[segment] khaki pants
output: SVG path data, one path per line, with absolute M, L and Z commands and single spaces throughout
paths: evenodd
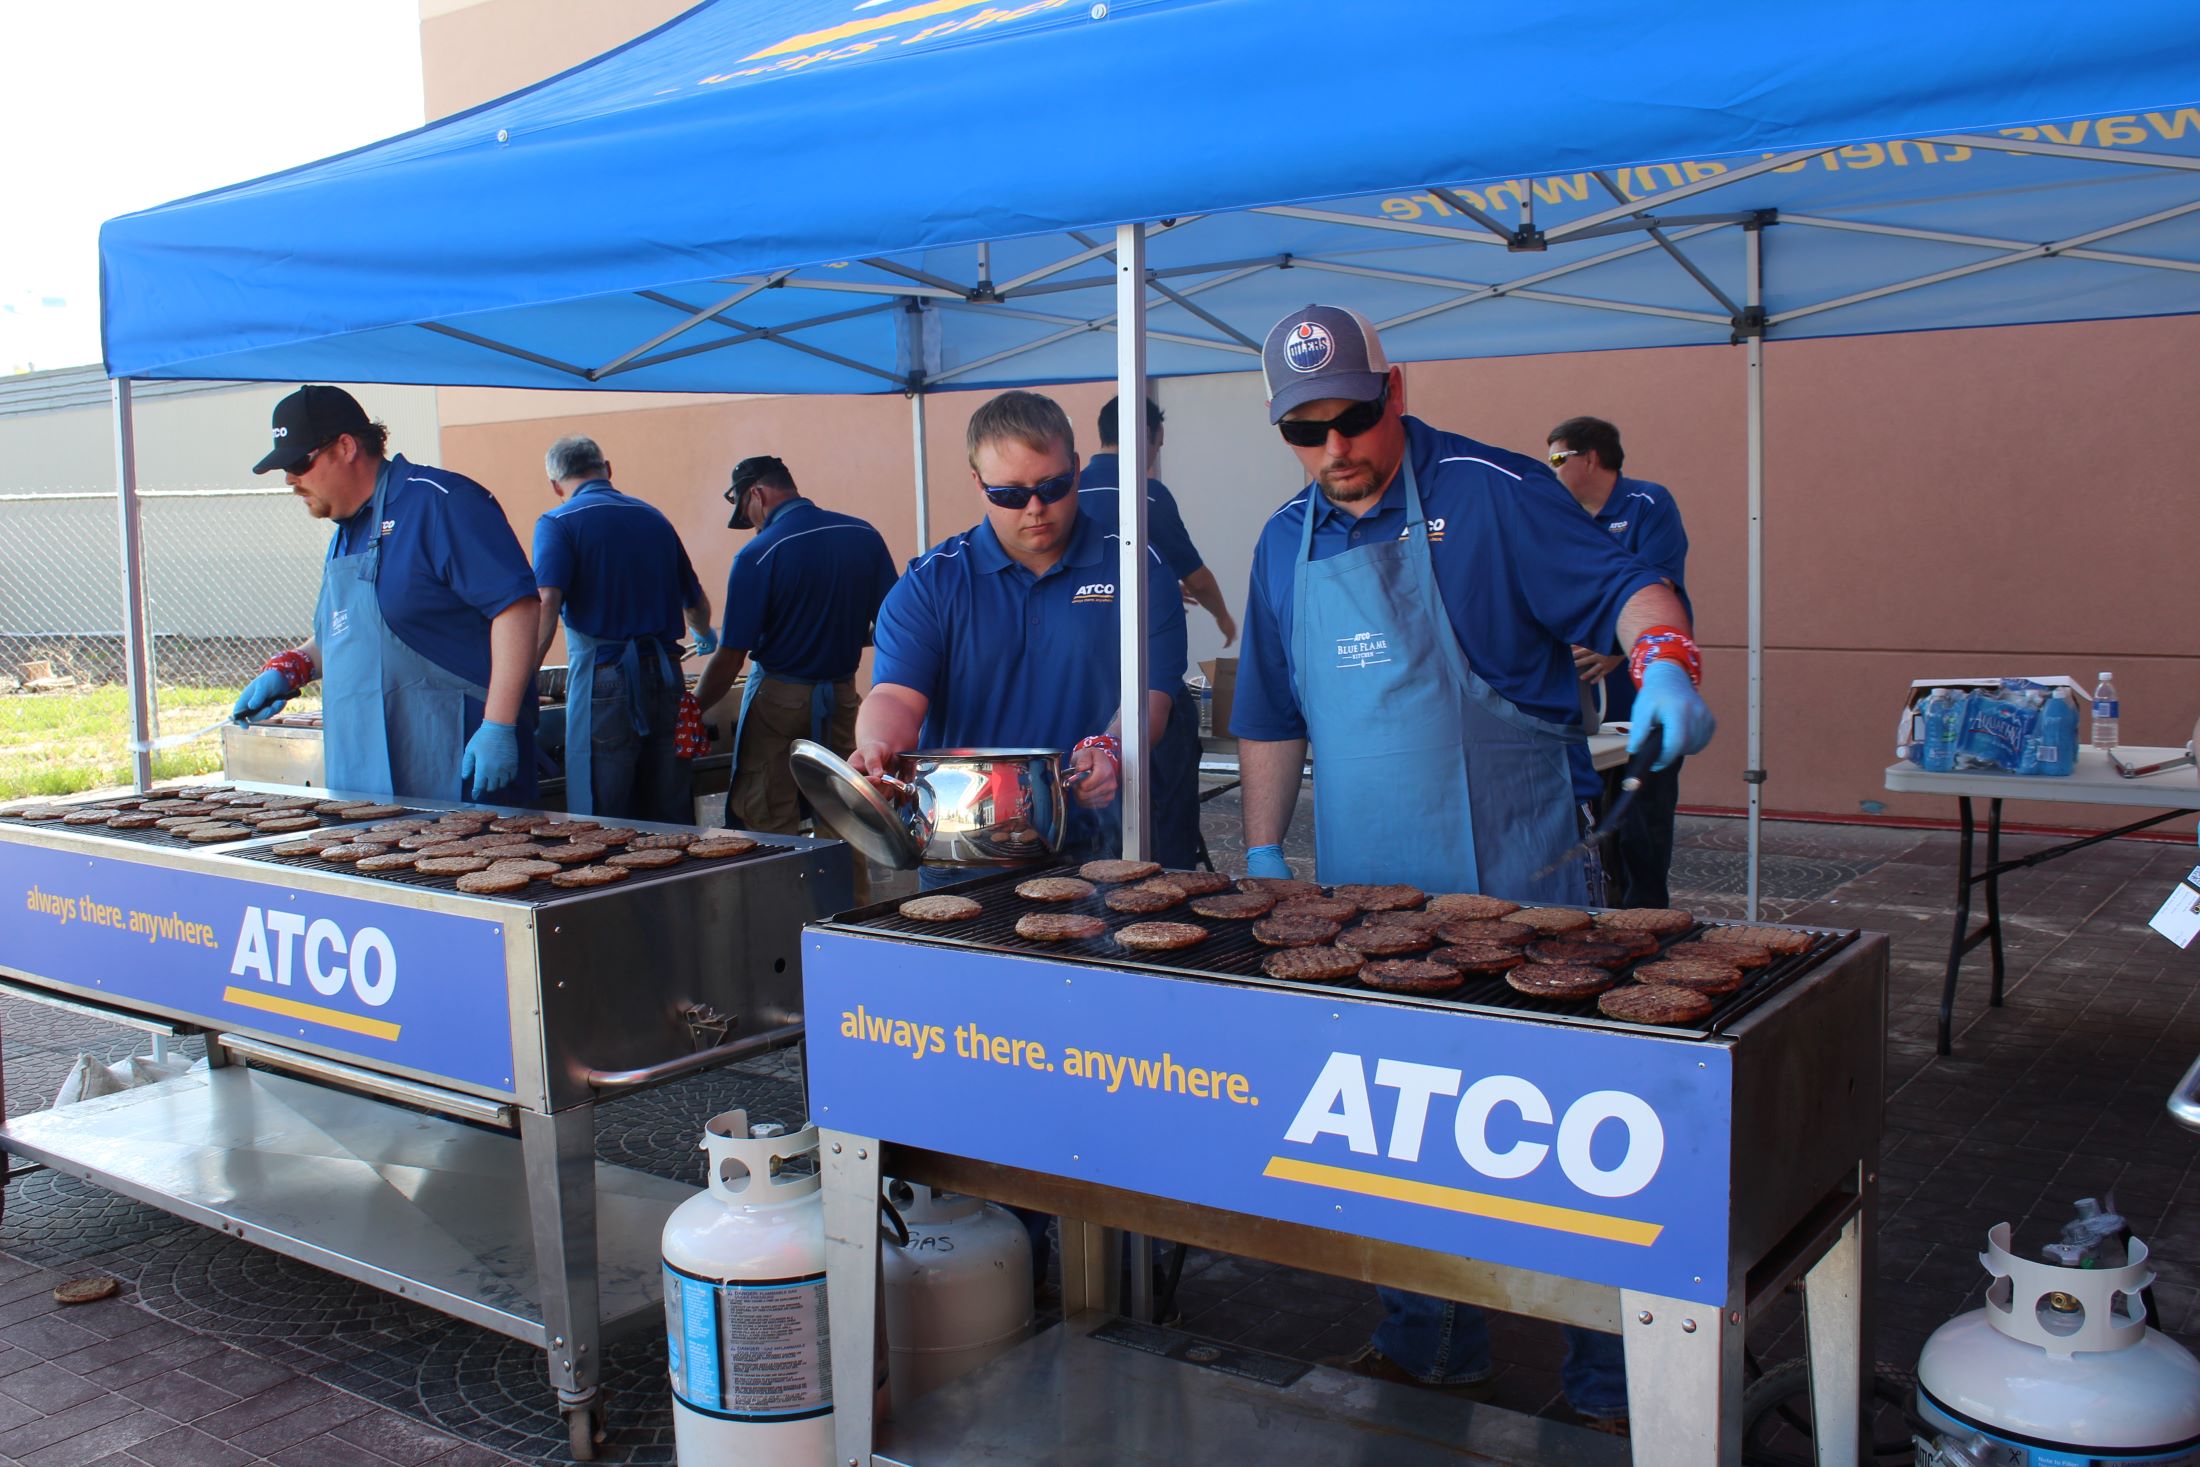
M 736 828 L 779 834 L 795 834 L 802 814 L 789 763 L 792 742 L 810 737 L 810 687 L 766 678 L 761 684 L 742 728 L 728 804 L 731 824 Z M 853 752 L 856 715 L 861 701 L 849 680 L 834 685 L 834 708 L 825 744 L 844 759 Z

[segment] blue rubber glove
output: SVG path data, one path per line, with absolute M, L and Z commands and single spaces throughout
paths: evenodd
M 233 706 L 232 717 L 239 722 L 247 723 L 271 717 L 280 712 L 293 694 L 288 678 L 280 670 L 269 668 L 262 671 L 245 687 Z
M 1249 876 L 1265 878 L 1290 879 L 1293 873 L 1282 855 L 1280 845 L 1270 844 L 1249 848 L 1247 852 L 1247 867 Z
M 719 638 L 714 628 L 707 627 L 700 629 L 694 629 L 692 637 L 693 655 L 699 657 L 707 657 L 713 655 L 719 648 Z
M 516 725 L 484 720 L 466 745 L 462 759 L 461 774 L 462 791 L 467 799 L 478 799 L 513 782 L 519 771 Z
M 1699 753 L 1710 741 L 1716 729 L 1715 719 L 1693 685 L 1685 668 L 1667 659 L 1648 664 L 1634 702 L 1628 748 L 1630 755 L 1647 745 L 1654 734 L 1660 741 L 1660 751 L 1652 770 L 1664 770 L 1684 756 Z

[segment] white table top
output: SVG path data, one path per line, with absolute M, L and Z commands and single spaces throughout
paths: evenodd
M 2191 765 L 2129 780 L 2119 775 L 2102 752 L 2088 746 L 2079 748 L 2076 772 L 2066 777 L 2032 777 L 1977 771 L 1930 773 L 1907 761 L 1897 761 L 1885 771 L 1885 787 L 1893 792 L 2100 805 L 2119 805 L 2200 810 L 2200 773 Z M 2118 754 L 2129 765 L 2143 765 L 2179 757 L 2184 749 L 2119 745 Z

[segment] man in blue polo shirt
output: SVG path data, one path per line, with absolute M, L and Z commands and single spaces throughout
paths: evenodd
M 281 471 L 312 517 L 336 522 L 309 641 L 273 656 L 238 698 L 232 713 L 242 722 L 271 716 L 307 682 L 322 681 L 325 781 L 329 789 L 392 797 L 528 805 L 536 796 L 533 677 L 538 605 L 533 574 L 505 515 L 485 488 L 461 475 L 387 456 L 387 430 L 340 387 L 308 384 L 280 401 L 273 412 L 272 447 L 253 471 Z
M 1688 540 L 1677 505 L 1665 486 L 1621 475 L 1625 455 L 1617 427 L 1602 419 L 1581 415 L 1560 423 L 1547 434 L 1548 458 L 1559 480 L 1599 527 L 1670 583 L 1686 603 L 1685 574 Z M 1613 834 L 1607 873 L 1609 902 L 1622 907 L 1667 907 L 1681 760 L 1649 773 Z M 1580 681 L 1586 686 L 1603 684 L 1605 721 L 1620 722 L 1630 719 L 1635 693 L 1624 654 L 1576 646 L 1572 650 Z
M 897 753 L 919 747 L 1008 746 L 1070 750 L 1069 766 L 1086 774 L 1077 786 L 1064 856 L 1073 860 L 1113 854 L 1120 848 L 1120 820 L 1112 809 L 1119 778 L 1120 637 L 1116 587 L 1119 541 L 1080 509 L 1073 430 L 1058 404 L 1039 394 L 1012 390 L 985 403 L 972 417 L 965 438 L 974 481 L 988 503 L 983 520 L 918 557 L 879 610 L 872 688 L 861 704 L 852 765 L 866 774 L 890 773 Z M 1164 590 L 1148 597 L 1148 719 L 1155 738 L 1164 730 L 1185 669 L 1186 643 L 1181 601 Z M 1156 579 L 1166 589 L 1165 566 L 1148 547 Z
M 1154 749 L 1153 857 L 1172 869 L 1190 869 L 1200 849 L 1198 769 L 1200 752 L 1196 707 L 1189 697 L 1173 697 L 1169 727 Z M 1172 492 L 1158 477 L 1147 478 L 1147 541 L 1177 580 L 1185 605 L 1200 604 L 1215 618 L 1226 647 L 1236 640 L 1237 629 L 1217 582 L 1188 533 Z M 1119 528 L 1121 474 L 1118 447 L 1118 399 L 1111 398 L 1098 415 L 1099 448 L 1083 468 L 1078 487 L 1080 510 L 1109 534 Z M 1146 400 L 1150 471 L 1156 468 L 1163 439 L 1164 417 L 1157 403 Z
M 657 508 L 616 490 L 610 464 L 592 438 L 568 435 L 546 451 L 546 473 L 560 505 L 537 519 L 533 561 L 541 604 L 537 662 L 546 655 L 562 615 L 566 631 L 568 667 L 565 749 L 566 807 L 572 813 L 685 824 L 694 818 L 687 770 L 674 753 L 681 680 L 679 643 L 683 618 L 695 633 L 698 654 L 715 649 L 710 606 L 673 525 Z
M 788 759 L 794 740 L 808 738 L 845 757 L 854 749 L 857 696 L 852 683 L 882 601 L 897 579 L 893 559 L 877 530 L 865 520 L 824 509 L 801 495 L 781 459 L 761 454 L 738 462 L 725 496 L 734 507 L 728 527 L 758 531 L 736 556 L 729 575 L 721 648 L 706 667 L 697 697 L 709 709 L 730 689 L 746 658 L 753 658 L 737 725 L 726 823 L 739 828 L 780 833 L 795 833 L 802 814 Z
M 1355 311 L 1312 304 L 1276 324 L 1262 351 L 1270 417 L 1313 481 L 1271 516 L 1257 541 L 1232 727 L 1240 741 L 1247 862 L 1254 876 L 1288 876 L 1280 849 L 1312 747 L 1318 879 L 1328 883 L 1409 883 L 1430 892 L 1477 891 L 1524 900 L 1584 902 L 1589 889 L 1579 862 L 1550 867 L 1582 834 L 1584 815 L 1571 752 L 1584 739 L 1570 645 L 1630 645 L 1642 688 L 1632 740 L 1668 764 L 1708 742 L 1713 721 L 1694 687 L 1700 668 L 1680 597 L 1585 517 L 1543 464 L 1406 418 L 1404 374 L 1388 364 L 1374 328 Z M 1386 1288 L 1386 1320 L 1345 1368 L 1381 1379 L 1481 1392 L 1492 1374 L 1486 1322 L 1476 1309 Z M 1591 1422 L 1622 1423 L 1628 1406 L 1618 1338 L 1570 1328 L 1562 1384 L 1575 1411 Z

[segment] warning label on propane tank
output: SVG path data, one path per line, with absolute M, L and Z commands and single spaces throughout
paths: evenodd
M 664 1265 L 669 1366 L 672 1389 L 683 1406 L 722 1419 L 745 1421 L 787 1421 L 819 1416 L 831 1411 L 831 1360 L 824 1274 L 758 1281 L 716 1281 Z

